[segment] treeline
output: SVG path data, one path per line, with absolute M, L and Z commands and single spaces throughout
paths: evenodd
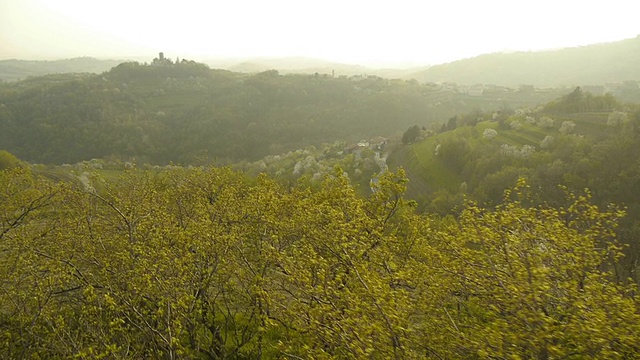
M 420 84 L 414 81 L 389 80 L 374 76 L 334 77 L 326 75 L 281 75 L 272 70 L 256 74 L 242 74 L 210 69 L 205 65 L 183 60 L 176 63 L 145 65 L 137 63 L 124 63 L 101 75 L 81 74 L 61 74 L 30 78 L 16 83 L 0 84 L 0 147 L 31 163 L 62 164 L 97 158 L 155 164 L 179 163 L 194 164 L 205 159 L 221 164 L 258 160 L 266 156 L 342 140 L 349 143 L 378 136 L 391 136 L 414 124 L 424 126 L 479 106 L 491 107 L 504 105 L 504 93 L 498 97 L 469 99 L 467 95 L 446 91 L 432 84 Z M 524 103 L 538 102 L 539 98 L 514 93 L 510 98 L 514 106 Z
M 381 178 L 376 192 L 368 198 L 358 197 L 339 169 L 316 191 L 295 184 L 284 187 L 264 175 L 252 180 L 226 169 L 179 169 L 157 173 L 131 170 L 111 181 L 85 176 L 77 182 L 52 182 L 21 167 L 0 171 L 0 355 L 4 358 L 364 358 L 562 358 L 634 358 L 640 351 L 640 317 L 633 287 L 615 277 L 620 250 L 613 233 L 622 211 L 614 209 L 601 211 L 584 195 L 566 193 L 568 207 L 528 206 L 529 187 L 522 179 L 505 197 L 505 203 L 492 209 L 467 204 L 458 219 L 416 215 L 414 203 L 403 198 L 405 179 L 401 171 Z

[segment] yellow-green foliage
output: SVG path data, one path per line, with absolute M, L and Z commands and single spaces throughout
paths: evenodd
M 2 170 L 12 168 L 18 166 L 20 162 L 19 159 L 9 152 L 5 150 L 0 150 L 0 170 Z
M 0 358 L 378 358 L 633 358 L 639 350 L 640 324 L 632 288 L 615 281 L 611 272 L 620 253 L 613 233 L 621 211 L 601 211 L 591 204 L 588 196 L 569 196 L 574 205 L 563 209 L 525 207 L 527 186 L 521 181 L 497 209 L 484 209 L 469 203 L 458 220 L 415 215 L 415 204 L 403 198 L 406 182 L 404 171 L 381 177 L 375 192 L 367 199 L 358 196 L 339 168 L 316 192 L 304 187 L 284 187 L 264 175 L 248 183 L 242 175 L 226 169 L 179 169 L 158 173 L 129 170 L 116 180 L 105 181 L 96 176 L 91 187 L 78 188 L 69 183 L 54 183 L 19 168 L 0 172 Z
M 518 200 L 508 199 L 493 212 L 470 204 L 462 213 L 460 221 L 437 234 L 441 251 L 448 255 L 445 270 L 454 286 L 455 296 L 448 305 L 451 316 L 449 326 L 443 325 L 451 330 L 451 344 L 458 342 L 458 349 L 472 349 L 482 357 L 513 358 L 630 358 L 639 350 L 636 344 L 640 323 L 634 300 L 629 296 L 632 289 L 611 281 L 611 273 L 601 270 L 610 266 L 622 254 L 614 239 L 614 229 L 621 212 L 614 210 L 602 212 L 589 203 L 589 196 L 571 196 L 573 203 L 568 209 L 527 208 Z M 526 185 L 522 180 L 515 190 L 517 199 L 526 197 Z

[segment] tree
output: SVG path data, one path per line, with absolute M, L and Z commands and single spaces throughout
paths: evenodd
M 19 159 L 9 152 L 5 150 L 0 150 L 0 170 L 9 169 L 18 166 L 20 162 Z
M 540 142 L 540 148 L 546 150 L 550 149 L 554 143 L 554 139 L 553 136 L 550 135 L 546 135 L 544 139 Z
M 403 144 L 408 144 L 412 143 L 420 136 L 421 130 L 419 126 L 418 125 L 414 125 L 406 130 L 402 137 L 402 140 Z
M 537 125 L 543 128 L 552 128 L 554 125 L 554 120 L 548 117 L 544 116 L 540 118 Z
M 82 280 L 78 273 L 73 271 L 73 264 L 63 261 L 64 251 L 70 250 L 58 237 L 65 231 L 69 232 L 69 219 L 75 216 L 68 206 L 69 185 L 61 183 L 56 184 L 35 175 L 25 168 L 14 168 L 0 171 L 0 243 L 0 327 L 0 357 L 7 358 L 34 357 L 48 357 L 57 355 L 57 347 L 65 346 L 57 341 L 55 332 L 52 328 L 60 324 L 57 319 L 73 316 L 68 307 L 69 301 L 75 301 L 74 294 Z M 68 330 L 61 326 L 59 329 L 63 332 Z
M 483 137 L 490 140 L 496 137 L 498 133 L 495 129 L 488 128 L 483 131 Z
M 639 317 L 634 300 L 629 296 L 634 288 L 615 283 L 611 267 L 621 256 L 621 249 L 613 237 L 613 230 L 622 212 L 614 209 L 602 212 L 590 202 L 590 195 L 567 195 L 573 203 L 567 208 L 526 207 L 528 188 L 521 179 L 517 188 L 505 193 L 505 203 L 492 211 L 471 204 L 461 213 L 460 221 L 438 236 L 438 245 L 446 256 L 444 273 L 450 274 L 447 281 L 455 284 L 454 295 L 444 307 L 448 317 L 442 319 L 442 330 L 452 336 L 453 357 L 467 357 L 472 354 L 502 358 L 519 357 L 545 359 L 571 356 L 591 358 L 625 358 L 640 351 L 638 344 Z
M 640 316 L 634 288 L 613 281 L 621 251 L 613 233 L 622 212 L 613 208 L 602 211 L 591 203 L 590 195 L 567 194 L 568 207 L 531 206 L 530 190 L 523 180 L 505 194 L 504 203 L 490 209 L 468 202 L 458 218 L 415 214 L 415 203 L 404 198 L 407 180 L 403 170 L 381 175 L 372 194 L 361 198 L 339 167 L 315 190 L 297 183 L 284 186 L 263 174 L 251 180 L 226 168 L 173 169 L 158 173 L 132 169 L 107 180 L 91 175 L 89 188 L 49 180 L 21 167 L 0 171 L 0 354 L 1 358 L 425 358 L 631 358 L 640 351 Z
M 560 133 L 566 135 L 573 133 L 576 126 L 576 124 L 572 121 L 564 121 L 561 126 L 559 130 Z
M 620 126 L 624 123 L 628 121 L 628 116 L 626 112 L 615 111 L 611 113 L 610 113 L 607 119 L 607 125 L 615 127 L 619 127 Z
M 444 141 L 438 149 L 438 158 L 448 167 L 452 170 L 458 173 L 462 172 L 470 152 L 470 146 L 466 138 L 460 137 L 453 137 L 455 138 L 450 138 Z

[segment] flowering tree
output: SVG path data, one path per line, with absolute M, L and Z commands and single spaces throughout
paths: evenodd
M 486 139 L 492 139 L 496 137 L 498 133 L 495 129 L 489 128 L 488 128 L 483 131 L 483 137 Z

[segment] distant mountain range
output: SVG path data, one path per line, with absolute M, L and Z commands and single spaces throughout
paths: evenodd
M 424 82 L 450 82 L 464 85 L 491 84 L 513 87 L 524 85 L 532 85 L 536 87 L 546 87 L 588 85 L 595 85 L 632 80 L 636 81 L 640 80 L 640 36 L 635 38 L 615 42 L 549 51 L 505 53 L 488 54 L 431 67 L 425 70 L 414 73 L 408 76 Z
M 332 62 L 320 59 L 301 57 L 284 57 L 280 58 L 251 58 L 229 59 L 208 59 L 203 62 L 214 68 L 224 69 L 236 72 L 253 73 L 274 69 L 284 74 L 296 73 L 309 74 L 319 73 L 320 74 L 331 74 L 336 76 L 347 75 L 345 76 L 362 75 L 375 75 L 387 78 L 397 78 L 410 79 L 412 74 L 429 68 L 426 66 L 422 67 L 400 68 L 374 68 L 358 65 Z
M 415 79 L 422 82 L 447 82 L 462 85 L 489 84 L 505 86 L 514 88 L 523 85 L 532 85 L 536 87 L 581 86 L 640 80 L 640 35 L 638 37 L 615 42 L 549 51 L 502 53 L 488 54 L 440 65 L 398 69 L 376 69 L 358 65 L 338 63 L 317 59 L 300 57 L 266 58 L 208 59 L 202 62 L 213 68 L 229 70 L 236 72 L 253 73 L 274 69 L 283 74 L 295 73 L 310 74 L 332 74 L 336 76 L 375 75 L 388 78 Z M 0 80 L 9 81 L 53 73 L 80 72 L 101 73 L 109 70 L 120 63 L 131 60 L 101 60 L 86 57 L 52 61 L 7 60 L 0 61 Z
M 410 78 L 410 75 L 429 67 L 395 69 L 391 68 L 385 69 L 374 69 L 359 65 L 337 63 L 313 58 L 295 57 L 285 57 L 283 58 L 232 58 L 208 59 L 201 62 L 215 69 L 221 69 L 244 73 L 256 73 L 274 69 L 283 74 L 311 74 L 318 73 L 338 76 L 369 75 L 375 75 L 386 78 Z M 108 71 L 123 62 L 134 61 L 146 62 L 144 59 L 131 59 L 105 60 L 88 57 L 46 61 L 22 60 L 13 59 L 0 61 L 0 81 L 16 81 L 32 76 L 39 76 L 58 73 L 100 73 Z M 147 59 L 148 63 L 153 59 Z

